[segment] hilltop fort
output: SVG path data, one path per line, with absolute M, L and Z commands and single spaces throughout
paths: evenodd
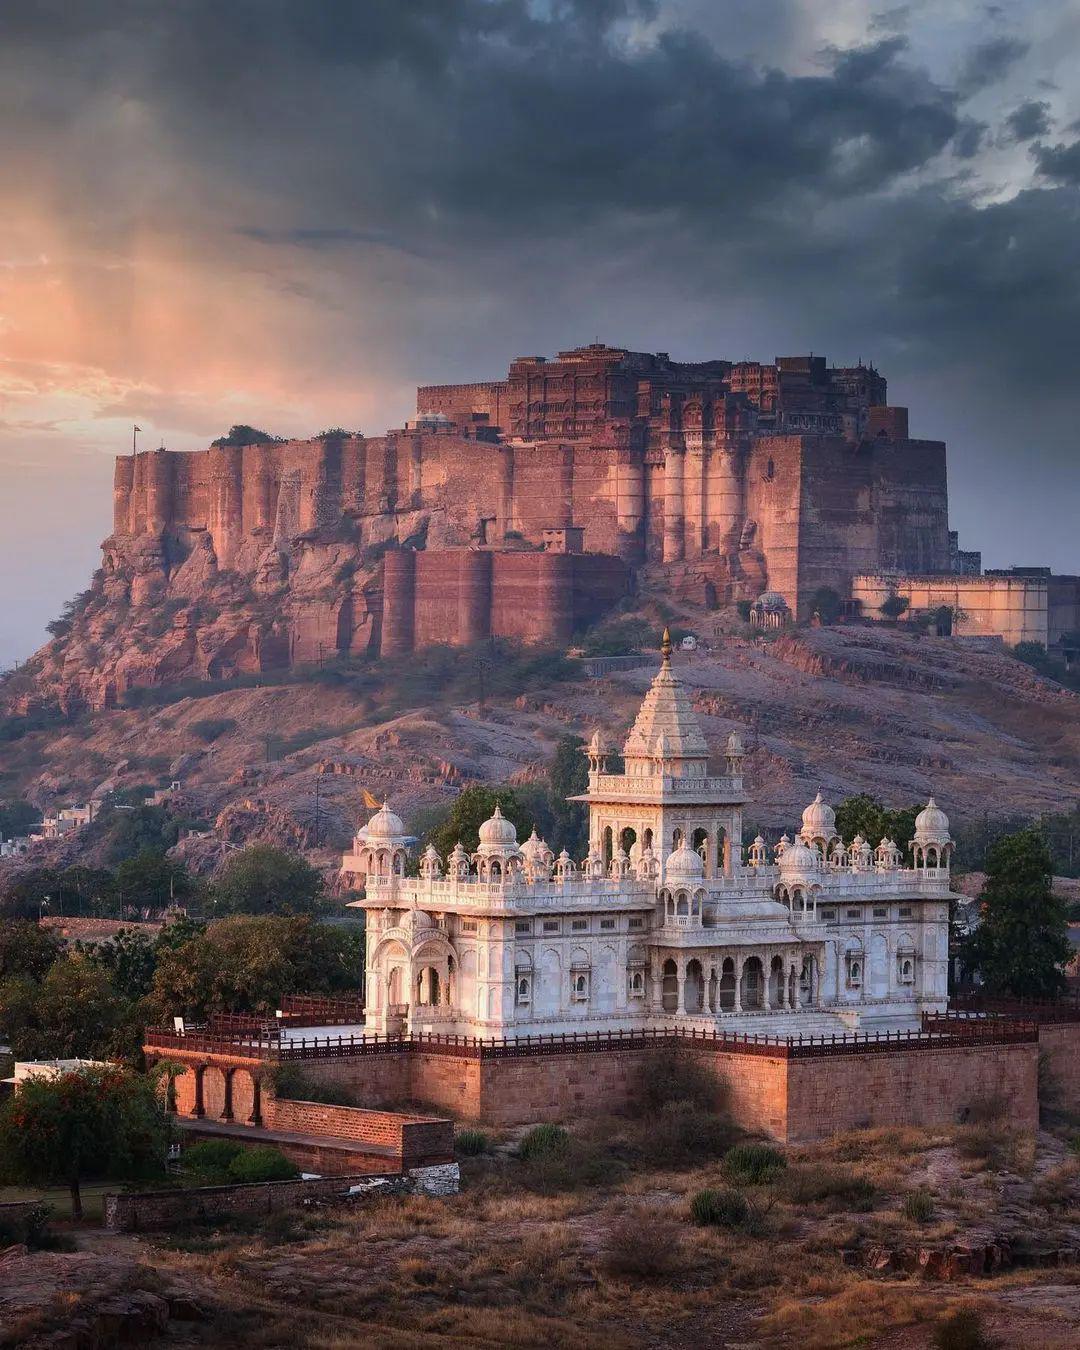
M 873 366 L 831 367 L 823 356 L 782 357 L 770 365 L 720 360 L 693 363 L 594 343 L 545 357 L 516 358 L 503 381 L 419 387 L 415 418 L 379 437 L 331 431 L 307 442 L 233 434 L 198 452 L 151 451 L 117 459 L 113 531 L 84 611 L 43 675 L 65 700 L 109 707 L 130 686 L 267 671 L 341 655 L 400 655 L 432 642 L 467 644 L 493 635 L 562 643 L 631 592 L 643 570 L 663 588 L 710 606 L 771 594 L 797 618 L 809 617 L 822 587 L 848 601 L 854 576 L 890 573 L 943 574 L 970 566 L 949 534 L 945 445 L 909 437 L 907 409 L 888 405 L 885 379 Z M 108 625 L 128 609 L 151 616 L 146 633 L 119 645 Z

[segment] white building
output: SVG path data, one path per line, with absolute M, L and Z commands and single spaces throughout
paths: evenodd
M 495 1037 L 680 1024 L 789 1035 L 917 1026 L 921 1012 L 944 1010 L 947 990 L 950 837 L 948 820 L 932 799 L 918 817 L 909 867 L 895 841 L 855 841 L 846 849 L 836 835 L 833 810 L 818 796 L 804 812 L 801 830 L 769 852 L 760 836 L 743 855 L 742 741 L 736 732 L 727 742 L 723 775 L 709 775 L 707 742 L 671 662 L 666 633 L 663 661 L 625 743 L 623 772 L 608 772 L 608 751 L 596 734 L 587 748 L 590 852 L 579 865 L 564 852 L 558 859 L 536 833 L 523 843 L 499 811 L 481 827 L 479 847 L 470 857 L 459 844 L 446 860 L 427 849 L 416 880 L 404 877 L 409 842 L 401 821 L 385 805 L 358 834 L 342 871 L 364 877 L 366 898 L 354 903 L 367 911 L 366 1027 L 378 1033 L 433 1031 Z

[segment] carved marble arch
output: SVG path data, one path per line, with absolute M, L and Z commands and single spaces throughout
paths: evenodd
M 664 962 L 662 969 L 662 1007 L 664 1011 L 675 1012 L 678 1007 L 678 969 L 676 961 L 670 958 Z

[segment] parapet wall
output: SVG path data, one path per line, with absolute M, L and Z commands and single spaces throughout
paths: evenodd
M 933 611 L 943 606 L 953 610 L 953 633 L 968 636 L 997 636 L 1010 645 L 1028 641 L 1049 645 L 1048 580 L 1041 577 L 1021 577 L 942 575 L 907 575 L 898 572 L 855 575 L 852 584 L 852 599 L 860 603 L 864 617 L 880 619 L 880 606 L 892 594 L 908 599 L 910 611 Z
M 690 1057 L 716 1080 L 716 1106 L 742 1127 L 788 1143 L 809 1141 L 850 1129 L 891 1125 L 943 1126 L 963 1120 L 973 1108 L 990 1100 L 1007 1102 L 1011 1121 L 1023 1129 L 1037 1127 L 1039 1034 L 1033 1024 L 1004 1023 L 977 1027 L 944 1019 L 936 1035 L 786 1044 L 731 1037 L 613 1038 L 590 1045 L 572 1037 L 544 1044 L 488 1049 L 481 1044 L 398 1041 L 371 1043 L 354 1055 L 305 1059 L 305 1075 L 344 1086 L 373 1107 L 402 1101 L 418 1101 L 461 1118 L 501 1126 L 628 1112 L 639 1108 L 647 1066 L 658 1055 Z M 1057 1033 L 1064 1092 L 1071 1103 L 1076 1091 L 1072 1063 L 1080 1043 L 1080 1023 Z M 207 1118 L 219 1106 L 221 1097 L 206 1095 Z M 335 1127 L 337 1108 L 326 1108 L 325 1127 Z M 183 1115 L 191 1099 L 189 1092 L 177 1105 Z M 437 1148 L 439 1139 L 424 1138 L 424 1148 Z

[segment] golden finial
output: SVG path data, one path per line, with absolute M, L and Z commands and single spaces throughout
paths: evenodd
M 664 666 L 669 664 L 672 652 L 672 644 L 669 629 L 665 626 L 662 637 L 661 652 Z

